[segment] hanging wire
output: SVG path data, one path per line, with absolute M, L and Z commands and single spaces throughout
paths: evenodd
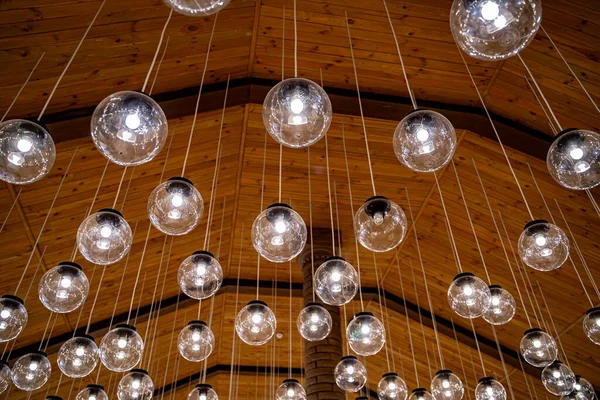
M 557 329 L 555 324 L 543 291 L 539 281 L 536 281 L 537 286 L 542 297 L 543 302 L 545 307 L 553 329 L 562 351 L 564 359 L 566 364 L 570 367 L 570 365 L 565 349 L 564 349 L 560 335 Z
M 158 43 L 157 48 L 154 54 L 154 56 L 142 87 L 141 92 L 145 92 L 146 87 L 148 83 L 150 77 L 160 49 L 161 48 L 165 33 L 168 25 L 171 19 L 173 12 L 172 8 L 171 10 L 170 8 L 170 12 L 161 32 L 160 38 Z
M 513 390 L 510 379 L 510 375 L 508 372 L 505 362 L 503 353 L 501 349 L 497 334 L 494 325 L 489 325 L 491 326 L 494 337 L 495 342 L 497 347 L 499 356 L 504 372 L 511 396 L 512 399 L 514 400 L 515 398 Z
M 444 199 L 436 172 L 434 172 L 434 176 L 437 188 L 439 193 L 442 206 L 444 212 L 446 225 L 448 232 L 451 248 L 454 254 L 456 265 L 459 272 L 460 273 L 464 272 L 463 271 L 460 259 L 456 245 L 449 218 Z
M 3 115 L 0 119 L 0 123 L 3 122 L 6 117 L 10 112 L 20 95 L 30 80 L 33 74 L 37 68 L 43 58 L 45 54 L 45 52 L 43 52 L 38 60 L 34 66 L 31 70 L 28 76 L 25 81 L 22 85 L 13 99 L 11 103 Z
M 517 351 L 517 357 L 520 365 L 520 369 L 523 373 L 524 380 L 529 394 L 530 399 L 533 398 L 533 394 L 532 394 L 526 372 L 522 362 L 521 355 L 519 351 Z
M 325 142 L 326 164 L 326 172 L 327 180 L 328 194 L 330 217 L 331 226 L 332 242 L 332 253 L 334 257 L 336 254 L 335 236 L 333 211 L 333 207 L 332 203 L 330 175 L 329 156 L 328 135 L 325 135 Z
M 144 258 L 146 251 L 148 243 L 151 230 L 152 224 L 149 224 L 146 236 L 144 243 L 143 251 L 142 251 L 139 265 L 132 293 L 130 305 L 126 324 L 129 324 L 133 307 L 135 296 L 136 290 L 141 272 Z
M 389 340 L 389 346 L 391 354 L 392 367 L 393 371 L 396 371 L 396 365 L 394 355 L 394 347 L 392 337 L 392 331 L 389 318 L 389 310 L 387 306 L 387 301 L 386 296 L 383 296 L 383 304 L 385 311 L 385 319 L 388 331 Z M 399 346 L 397 349 L 399 356 L 401 367 L 401 371 L 403 378 L 405 375 L 403 360 L 402 351 Z M 381 285 L 381 289 L 384 294 L 385 290 L 384 280 L 382 280 Z M 386 344 L 387 347 L 387 341 Z
M 14 208 L 17 203 L 19 198 L 22 191 L 22 186 L 18 191 L 11 205 L 1 226 L 0 227 L 0 233 L 1 233 L 5 226 Z
M 309 206 L 309 214 L 310 236 L 310 243 L 311 265 L 312 294 L 312 303 L 316 302 L 316 293 L 314 261 L 314 245 L 313 232 L 312 195 L 311 172 L 310 147 L 307 148 L 308 172 L 308 184 Z
M 293 12 L 294 26 L 294 74 L 296 78 L 298 77 L 297 56 L 298 39 L 297 26 L 297 18 L 296 13 L 297 11 L 296 0 L 294 0 L 293 4 L 294 8 Z
M 120 180 L 119 184 L 118 185 L 117 190 L 114 201 L 112 207 L 114 209 L 116 208 L 116 204 L 117 204 L 120 192 L 127 170 L 128 167 L 126 166 L 123 170 Z
M 337 189 L 336 180 L 334 180 L 334 192 L 333 190 L 334 196 L 335 210 L 336 220 L 336 224 L 338 239 L 338 256 L 342 257 L 342 241 L 340 225 L 339 218 L 339 211 L 338 206 Z
M 121 279 L 118 290 L 114 305 L 113 310 L 108 328 L 110 330 L 111 330 L 119 299 L 123 285 L 125 275 L 129 262 L 131 251 L 127 254 L 125 261 L 124 268 L 123 266 L 123 271 L 121 273 Z M 132 237 L 135 237 L 135 234 L 137 230 L 138 225 L 138 221 L 136 221 L 133 231 L 133 233 Z
M 289 372 L 289 378 L 292 378 L 292 365 L 293 360 L 292 355 L 292 302 L 292 263 L 290 260 L 289 265 Z
M 476 345 L 476 346 L 480 360 L 483 374 L 483 376 L 487 376 L 485 368 L 485 366 L 482 354 L 479 343 L 478 336 L 476 332 L 474 324 L 472 319 L 469 319 L 471 326 Z
M 385 322 L 386 322 L 385 317 L 383 312 L 383 308 L 382 297 L 385 298 L 385 295 L 382 296 L 382 292 L 381 287 L 379 280 L 379 276 L 375 252 L 372 252 L 375 272 L 375 277 L 377 285 L 377 290 L 378 300 L 381 318 L 381 320 L 384 325 L 384 330 L 386 325 Z M 390 359 L 388 346 L 387 339 L 384 343 L 387 367 L 388 372 L 392 371 L 391 370 Z M 384 331 L 387 335 L 388 330 Z M 389 325 L 388 328 L 389 330 Z
M 543 111 L 545 115 L 553 135 L 556 135 L 558 132 L 558 130 L 554 125 L 551 118 L 546 109 L 542 104 L 541 100 L 538 95 L 537 92 L 531 83 L 528 77 L 524 75 L 524 78 L 526 81 L 536 100 L 540 106 L 540 107 Z
M 411 350 L 414 367 L 416 386 L 420 388 L 418 374 L 417 363 L 410 325 L 410 318 L 409 318 L 407 305 L 402 276 L 401 268 L 399 262 L 398 251 L 396 248 L 396 262 L 399 279 L 404 307 L 404 311 L 407 327 L 409 338 L 409 342 Z M 410 265 L 411 270 L 412 268 L 412 260 L 409 259 Z
M 457 349 L 457 353 L 461 366 L 461 368 L 465 381 L 466 392 L 469 399 L 470 400 L 471 400 L 470 389 L 469 387 L 467 375 L 465 369 L 459 343 L 454 323 L 452 316 L 450 319 L 452 327 L 454 337 Z
M 169 44 L 170 38 L 170 36 L 167 36 L 167 39 L 164 46 L 162 54 L 157 66 L 151 86 L 148 93 L 149 97 L 152 93 L 159 74 L 160 69 L 166 53 Z
M 232 338 L 231 363 L 230 369 L 229 390 L 229 399 L 238 398 L 232 395 L 233 391 L 232 385 L 234 380 L 234 373 L 236 342 L 236 331 L 237 330 L 233 329 Z M 241 263 L 243 251 L 243 241 L 244 225 L 242 221 L 242 228 L 240 232 L 241 239 L 240 240 L 240 246 L 238 266 L 237 277 L 236 291 L 235 300 L 235 310 L 237 310 L 239 306 L 239 291 L 240 283 Z
M 102 285 L 107 267 L 104 268 L 102 268 L 102 271 L 101 275 L 96 292 L 92 306 L 89 312 L 89 316 L 85 332 L 85 334 L 89 334 L 93 312 L 95 308 Z M 77 326 L 74 327 L 77 328 Z
M 425 353 L 427 361 L 428 369 L 430 377 L 430 382 L 433 378 L 431 370 L 431 366 L 428 349 L 427 348 L 427 343 L 423 321 L 422 316 L 417 287 L 414 271 L 412 264 L 412 259 L 410 265 L 410 269 L 412 276 L 413 286 L 415 294 L 416 304 L 418 311 L 419 321 L 421 328 L 422 337 L 423 337 Z
M 134 321 L 133 323 L 134 327 L 137 323 L 138 318 L 144 291 L 145 286 L 147 277 L 147 272 L 145 271 L 143 276 L 141 289 L 137 307 L 136 306 L 136 311 Z M 135 296 L 135 291 L 134 294 Z
M 162 385 L 163 389 L 161 392 L 161 400 L 163 399 L 164 395 L 164 389 L 166 385 L 166 382 L 169 365 L 171 359 L 171 355 L 173 340 L 175 335 L 174 334 L 178 314 L 181 295 L 178 295 L 177 298 L 174 315 L 170 338 L 169 345 L 168 355 L 165 367 L 165 372 Z M 179 357 L 176 357 L 177 363 L 179 362 Z M 175 379 L 171 380 L 175 382 Z M 176 367 L 174 371 L 178 368 Z

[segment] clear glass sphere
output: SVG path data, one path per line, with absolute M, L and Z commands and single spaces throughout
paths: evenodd
M 569 255 L 569 241 L 566 235 L 558 226 L 551 224 L 544 220 L 534 220 L 525 225 L 525 228 L 519 239 L 518 246 L 519 255 L 525 264 L 534 269 L 541 271 L 550 271 L 558 268 L 565 262 Z
M 520 350 L 522 355 L 526 362 L 535 367 L 542 368 L 547 366 L 556 360 L 558 353 L 557 345 L 552 336 L 537 328 L 526 330 L 520 342 Z
M 241 340 L 250 345 L 257 346 L 265 344 L 271 339 L 275 332 L 277 324 L 275 315 L 265 302 L 258 300 L 252 300 L 237 314 L 235 322 L 235 328 L 237 333 Z
M 512 320 L 516 312 L 516 303 L 514 298 L 508 291 L 497 285 L 489 286 L 491 297 L 491 303 L 488 309 L 484 312 L 482 316 L 485 321 L 493 325 L 502 325 L 507 323 Z
M 504 60 L 517 54 L 521 51 L 531 42 L 540 26 L 542 14 L 541 0 L 454 0 L 450 15 L 450 26 L 455 41 L 464 52 L 473 57 L 481 60 L 494 61 Z
M 573 391 L 575 386 L 576 380 L 575 375 L 568 366 L 559 361 L 556 361 L 543 369 L 541 379 L 544 386 L 550 393 L 556 396 L 562 396 L 567 395 Z
M 310 146 L 320 140 L 328 131 L 332 118 L 332 108 L 330 100 L 325 91 L 315 82 L 302 78 L 291 78 L 283 81 L 274 86 L 265 97 L 262 110 L 263 120 L 266 130 L 278 143 L 291 148 L 301 148 Z
M 84 303 L 89 293 L 89 282 L 80 265 L 73 262 L 62 262 L 46 272 L 41 279 L 38 288 L 39 299 L 44 306 L 51 311 L 57 313 L 68 313 L 77 309 Z
M 91 121 L 91 136 L 100 153 L 112 162 L 122 166 L 136 166 L 150 161 L 162 150 L 168 135 L 168 121 L 161 107 L 150 97 L 144 93 L 132 91 L 121 91 L 113 94 L 102 100 L 93 113 Z
M 431 172 L 439 170 L 451 160 L 456 148 L 456 133 L 450 121 L 441 114 L 431 110 L 418 109 L 409 113 L 398 125 L 394 133 L 393 142 L 394 150 L 399 161 L 408 168 L 416 172 Z
M 28 314 L 24 304 L 23 300 L 16 296 L 10 295 L 5 295 L 0 298 L 0 342 L 5 342 L 16 338 L 27 324 L 28 318 Z
M 476 400 L 506 400 L 507 396 L 506 391 L 502 384 L 491 377 L 487 377 L 480 379 L 475 389 L 475 394 Z
M 276 400 L 306 400 L 306 392 L 302 385 L 295 379 L 285 379 L 281 385 L 277 389 L 275 394 Z
M 56 156 L 56 150 L 53 140 L 46 127 L 37 122 L 20 119 L 15 119 L 0 123 L 0 179 L 8 183 L 20 185 L 27 184 L 37 181 L 49 173 L 54 163 Z
M 299 314 L 297 320 L 297 329 L 303 338 L 309 341 L 319 341 L 325 339 L 331 331 L 332 327 L 332 319 L 330 313 L 321 305 L 317 303 L 308 303 Z
M 92 336 L 87 335 L 78 335 L 68 340 L 60 347 L 57 358 L 57 365 L 64 375 L 73 378 L 81 378 L 86 376 L 94 370 L 98 362 L 99 356 L 99 351 Z
M 408 393 L 407 384 L 395 373 L 392 372 L 384 374 L 378 384 L 377 388 L 377 392 L 379 400 L 406 400 Z
M 226 7 L 229 4 L 231 0 L 162 0 L 168 7 L 181 14 L 189 16 L 196 16 L 201 17 L 215 14 Z
M 386 252 L 398 246 L 404 238 L 407 230 L 407 220 L 404 211 L 394 202 L 382 196 L 375 196 L 370 198 L 358 209 L 354 221 L 354 227 L 355 233 L 361 245 L 370 250 L 376 252 Z
M 208 298 L 217 292 L 221 286 L 223 278 L 223 271 L 221 266 L 217 259 L 210 252 L 204 251 L 197 251 L 183 261 L 179 268 L 177 276 L 179 286 L 186 295 L 192 298 L 199 300 Z
M 558 134 L 549 149 L 547 155 L 547 167 L 551 176 L 562 186 L 569 189 L 579 190 L 590 189 L 600 184 L 600 164 L 597 159 L 600 153 L 600 134 L 591 131 L 579 129 L 568 129 Z
M 204 321 L 190 321 L 180 332 L 178 336 L 178 348 L 181 355 L 187 360 L 193 362 L 200 362 L 207 358 L 212 352 L 214 346 L 215 340 L 213 333 Z
M 470 319 L 479 317 L 491 306 L 491 293 L 489 288 L 485 282 L 471 273 L 461 273 L 455 277 L 448 290 L 448 301 L 450 306 L 459 316 Z
M 94 384 L 90 384 L 85 388 L 79 392 L 75 398 L 75 400 L 109 400 L 103 386 Z
M 4 392 L 9 386 L 11 382 L 11 372 L 10 368 L 6 362 L 2 360 L 0 360 L 0 394 Z
M 218 394 L 213 390 L 211 385 L 207 384 L 199 384 L 187 395 L 187 400 L 218 400 Z
M 350 302 L 355 296 L 358 290 L 359 282 L 359 278 L 357 273 L 353 266 L 342 258 L 336 256 L 327 258 L 325 262 L 319 266 L 314 276 L 315 293 L 323 303 L 334 306 L 341 306 Z
M 435 399 L 433 397 L 426 389 L 422 388 L 416 388 L 418 389 L 414 389 L 409 397 L 409 400 L 431 400 Z
M 362 356 L 370 356 L 379 352 L 384 346 L 386 339 L 386 332 L 383 323 L 370 312 L 360 312 L 355 315 L 346 328 L 346 335 L 350 348 L 356 353 Z
M 253 246 L 260 255 L 269 261 L 281 263 L 289 261 L 296 257 L 303 250 L 306 243 L 307 235 L 307 230 L 305 222 L 300 215 L 287 205 L 279 203 L 270 206 L 258 216 L 253 223 L 251 234 Z
M 36 351 L 22 356 L 14 363 L 11 373 L 12 381 L 16 387 L 24 391 L 33 391 L 42 387 L 49 379 L 51 372 L 51 365 L 46 354 L 40 351 Z
M 154 385 L 152 380 L 146 371 L 141 369 L 134 369 L 122 377 L 117 388 L 117 396 L 119 400 L 151 400 L 153 397 Z
M 165 234 L 176 236 L 184 235 L 192 231 L 200 222 L 204 209 L 203 199 L 200 193 L 189 180 L 179 177 L 171 178 L 167 181 L 158 185 L 151 194 L 148 200 L 148 212 L 149 218 L 154 227 Z
M 597 345 L 600 345 L 600 307 L 596 307 L 587 311 L 586 315 L 583 321 L 583 329 L 586 335 L 591 341 Z
M 436 373 L 431 383 L 431 393 L 435 400 L 461 400 L 464 394 L 464 387 L 460 378 L 449 370 L 441 370 Z
M 367 379 L 367 370 L 363 364 L 354 356 L 344 356 L 336 366 L 334 370 L 334 376 L 337 386 L 341 389 L 347 392 L 357 392 L 365 386 Z
M 595 390 L 593 386 L 590 382 L 578 375 L 575 375 L 575 382 L 573 391 L 567 395 L 561 396 L 561 400 L 595 400 Z
M 102 209 L 95 213 L 90 215 L 82 222 L 78 229 L 77 238 L 78 249 L 85 258 L 92 263 L 102 265 L 108 265 L 113 264 L 119 261 L 128 253 L 132 246 L 133 238 L 131 228 L 120 212 L 112 209 Z
M 100 357 L 103 364 L 107 369 L 116 372 L 124 372 L 131 369 L 136 366 L 141 359 L 144 347 L 143 341 L 141 337 L 136 331 L 135 326 L 124 324 L 118 324 L 115 328 L 109 331 L 102 339 L 100 345 Z

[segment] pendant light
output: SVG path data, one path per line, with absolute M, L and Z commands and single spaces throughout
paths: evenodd
M 99 357 L 99 350 L 92 336 L 85 334 L 77 335 L 62 344 L 59 350 L 57 358 L 57 364 L 62 373 L 67 376 L 73 378 L 82 378 L 90 374 L 96 367 Z
M 340 362 L 336 366 L 334 370 L 334 377 L 338 387 L 346 392 L 357 392 L 363 388 L 367 380 L 367 370 L 363 364 L 354 356 L 349 355 L 341 358 Z
M 218 396 L 210 384 L 199 384 L 187 395 L 187 400 L 218 400 Z
M 478 384 L 475 390 L 475 396 L 476 400 L 506 400 L 507 396 L 506 391 L 503 385 L 492 377 L 485 377 L 480 379 Z
M 542 368 L 552 364 L 556 359 L 558 355 L 558 350 L 557 345 L 552 336 L 538 328 L 533 328 L 526 331 L 520 342 L 520 352 L 526 362 L 535 367 Z
M 11 373 L 12 381 L 15 386 L 21 390 L 30 392 L 39 389 L 48 381 L 52 369 L 46 353 L 41 351 L 34 351 L 34 352 L 26 354 L 17 359 L 12 368 Z
M 80 307 L 85 301 L 89 293 L 89 282 L 80 265 L 73 262 L 61 262 L 55 267 L 47 271 L 42 277 L 38 286 L 39 299 L 46 308 L 53 312 L 60 313 L 68 313 L 73 311 Z
M 117 391 L 117 396 L 119 400 L 151 400 L 153 396 L 154 388 L 153 382 L 146 370 L 138 369 L 134 369 L 122 377 L 118 384 Z
M 556 396 L 565 396 L 572 392 L 575 386 L 576 380 L 575 376 L 571 369 L 566 365 L 559 361 L 555 361 L 544 368 L 541 375 L 541 379 L 544 386 L 550 393 Z
M 215 344 L 215 340 L 214 335 L 206 323 L 202 321 L 197 320 L 195 321 L 190 321 L 180 332 L 178 336 L 178 350 L 182 357 L 191 362 L 199 362 L 205 360 L 211 354 Z
M 76 395 L 75 400 L 108 400 L 108 397 L 105 391 L 103 386 L 95 384 L 88 384 L 83 390 Z

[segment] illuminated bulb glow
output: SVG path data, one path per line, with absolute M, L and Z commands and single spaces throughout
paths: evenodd
M 392 391 L 396 389 L 396 386 L 394 382 L 390 382 L 388 386 L 388 389 L 392 390 Z
M 574 160 L 578 160 L 582 158 L 583 156 L 583 150 L 580 148 L 575 148 L 570 151 L 570 155 Z
M 282 237 L 277 235 L 278 236 L 274 236 L 271 240 L 271 244 L 275 246 L 281 246 L 283 243 L 283 239 Z
M 132 388 L 135 389 L 139 389 L 141 385 L 139 380 L 133 380 L 132 384 Z
M 481 10 L 481 14 L 484 19 L 490 21 L 494 20 L 499 16 L 500 10 L 498 4 L 497 4 L 493 1 L 488 1 L 482 5 Z
M 137 113 L 132 113 L 127 116 L 125 120 L 125 125 L 130 129 L 135 129 L 139 128 L 141 122 L 139 117 Z
M 72 283 L 72 279 L 69 277 L 65 277 L 67 276 L 63 277 L 62 278 L 60 281 L 60 285 L 64 288 L 68 288 L 70 287 Z
M 207 398 L 208 397 L 204 394 L 201 394 L 199 398 L 201 400 L 206 400 Z
M 180 219 L 182 214 L 180 213 L 182 212 L 177 209 L 173 209 L 168 212 L 168 217 L 171 219 Z
M 259 313 L 253 313 L 251 317 L 252 322 L 256 324 L 260 323 L 262 320 L 262 315 Z
M 313 313 L 311 316 L 311 322 L 315 323 L 319 322 L 319 317 L 317 313 Z
M 420 128 L 417 132 L 417 138 L 420 142 L 424 142 L 428 140 L 430 135 L 428 131 L 426 129 L 422 128 Z
M 84 350 L 83 346 L 81 346 L 77 348 L 75 352 L 77 356 L 83 356 L 85 351 Z
M 101 227 L 100 231 L 100 235 L 105 238 L 109 238 L 110 237 L 112 233 L 112 228 L 109 226 L 105 225 Z
M 201 335 L 197 332 L 194 332 L 191 337 L 193 341 L 199 341 L 201 339 Z
M 506 18 L 502 15 L 499 15 L 494 21 L 494 25 L 495 27 L 500 29 L 505 27 L 507 23 L 507 22 Z
M 26 138 L 23 138 L 18 140 L 17 145 L 18 150 L 25 153 L 30 151 L 33 145 L 33 143 L 30 139 Z
M 331 276 L 331 280 L 334 282 L 339 282 L 341 279 L 341 273 L 339 271 L 335 270 L 333 270 Z
M 25 159 L 24 158 L 22 155 L 16 152 L 11 152 L 13 153 L 9 153 L 8 158 L 9 162 L 13 164 L 14 165 L 19 166 L 23 164 Z
M 301 99 L 297 98 L 294 98 L 291 102 L 290 106 L 293 113 L 297 114 L 301 113 L 304 109 L 304 104 Z
M 588 163 L 584 161 L 580 161 L 575 164 L 575 168 L 578 173 L 582 173 L 588 170 L 590 167 L 589 163 Z
M 278 220 L 275 224 L 275 226 L 274 226 L 277 233 L 282 233 L 286 232 L 287 228 L 287 226 L 285 222 L 281 220 Z
M 202 264 L 201 264 L 197 266 L 196 271 L 198 275 L 203 276 L 206 274 L 207 270 L 206 265 Z
M 491 301 L 492 303 L 492 305 L 497 306 L 500 304 L 500 299 L 498 297 L 494 296 Z
M 353 374 L 354 372 L 354 367 L 351 365 L 349 365 L 348 367 L 347 365 L 346 372 L 349 374 Z
M 37 370 L 38 366 L 38 363 L 37 362 L 33 362 L 29 365 L 29 369 L 32 371 L 33 371 Z
M 533 346 L 537 348 L 540 348 L 542 344 L 540 340 L 534 340 L 533 342 Z
M 535 240 L 536 244 L 541 247 L 542 246 L 544 246 L 547 242 L 545 235 L 536 235 Z
M 120 339 L 118 339 L 117 343 L 118 347 L 122 349 L 126 347 L 127 343 L 127 340 L 122 338 Z
M 9 318 L 11 314 L 9 310 L 3 309 L 0 313 L 0 317 L 4 319 Z
M 450 384 L 448 380 L 443 380 L 442 383 L 443 388 L 449 388 L 450 386 Z
M 377 225 L 381 225 L 381 223 L 383 223 L 384 216 L 383 215 L 381 212 L 376 212 L 373 217 L 374 223 Z
M 495 393 L 494 392 L 492 387 L 488 387 L 487 386 L 486 391 L 489 396 L 491 396 Z
M 471 296 L 473 293 L 473 289 L 470 285 L 466 285 L 463 289 L 463 293 L 467 296 Z
M 179 194 L 175 193 L 171 198 L 171 204 L 175 207 L 180 207 L 183 203 L 183 197 Z
M 365 334 L 366 335 L 370 333 L 370 327 L 367 325 L 362 325 L 361 328 L 361 333 Z
M 292 388 L 288 388 L 287 392 L 287 396 L 289 397 L 293 397 L 295 393 L 293 389 Z
M 558 371 L 554 371 L 553 373 L 553 377 L 556 378 L 560 378 L 560 373 Z

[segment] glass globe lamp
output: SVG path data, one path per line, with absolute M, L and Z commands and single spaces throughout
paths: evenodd
M 146 371 L 142 369 L 134 369 L 122 377 L 117 388 L 117 396 L 119 400 L 151 400 L 153 397 L 154 385 L 152 380 Z
M 13 384 L 18 388 L 24 391 L 33 391 L 42 387 L 49 379 L 51 372 L 51 364 L 47 357 L 46 353 L 40 351 L 36 351 L 22 356 L 14 363 L 11 374 Z
M 302 337 L 306 340 L 311 341 L 319 341 L 325 339 L 331 331 L 332 327 L 332 319 L 330 313 L 321 305 L 317 303 L 308 303 L 299 314 L 297 320 L 297 328 Z
M 9 366 L 7 362 L 0 360 L 0 394 L 4 392 L 9 386 L 11 382 L 11 371 Z
M 187 400 L 218 400 L 218 394 L 213 390 L 211 385 L 207 384 L 197 384 L 187 397 Z
M 583 329 L 587 337 L 596 345 L 600 345 L 600 307 L 596 307 L 587 311 L 585 317 L 583 321 Z
M 259 346 L 265 344 L 271 339 L 275 332 L 277 323 L 275 315 L 265 302 L 258 300 L 252 300 L 237 314 L 235 322 L 235 328 L 237 333 L 241 340 L 250 345 L 255 346 Z
M 346 329 L 346 335 L 350 348 L 356 353 L 362 356 L 370 356 L 379 352 L 384 346 L 386 338 L 386 332 L 383 323 L 370 312 L 358 312 L 349 323 Z
M 79 264 L 72 262 L 60 262 L 57 266 L 47 271 L 41 278 L 38 288 L 39 299 L 46 308 L 55 313 L 68 313 L 77 309 L 84 303 L 89 293 L 89 281 Z
M 338 387 L 346 392 L 357 392 L 365 386 L 367 379 L 367 371 L 364 365 L 354 356 L 343 356 L 340 361 L 336 366 L 334 370 L 334 377 Z
M 574 387 L 572 392 L 567 395 L 561 396 L 561 400 L 595 400 L 595 390 L 593 386 L 590 382 L 578 375 L 575 375 L 575 382 Z
M 405 237 L 407 226 L 407 221 L 404 211 L 394 202 L 382 196 L 375 196 L 368 199 L 358 210 L 355 216 L 354 223 L 354 230 L 359 242 L 363 247 L 375 252 L 386 252 L 398 246 Z
M 542 368 L 551 364 L 556 360 L 558 353 L 558 349 L 556 343 L 552 337 L 538 328 L 526 330 L 520 344 L 520 350 L 522 355 L 526 362 L 535 367 Z
M 491 304 L 483 314 L 482 316 L 485 321 L 493 325 L 502 325 L 507 323 L 512 320 L 516 312 L 516 303 L 514 297 L 509 292 L 498 285 L 491 285 L 489 288 L 491 296 Z
M 178 348 L 181 355 L 187 360 L 193 362 L 200 362 L 207 358 L 212 352 L 215 340 L 213 333 L 204 321 L 190 321 L 180 332 L 178 336 Z
M 302 385 L 295 379 L 285 379 L 281 385 L 277 389 L 275 394 L 276 400 L 306 400 L 306 392 Z
M 75 400 L 109 400 L 103 386 L 94 384 L 89 384 L 83 390 L 79 392 L 75 398 Z
M 405 382 L 395 372 L 391 372 L 383 375 L 377 386 L 377 392 L 379 400 L 406 400 L 408 394 L 408 390 Z
M 5 295 L 0 298 L 0 342 L 5 342 L 16 338 L 27 324 L 28 318 L 28 314 L 24 304 L 23 300 L 16 296 L 10 295 Z
M 459 377 L 449 370 L 439 370 L 433 378 L 431 385 L 431 393 L 434 399 L 439 400 L 461 400 L 464 394 L 464 387 L 462 382 Z
M 325 91 L 315 82 L 301 78 L 290 78 L 279 83 L 270 90 L 263 103 L 263 120 L 266 130 L 278 143 L 291 148 L 301 148 L 310 146 L 320 140 L 327 132 L 330 126 L 332 118 L 332 108 L 330 100 Z
M 200 193 L 188 179 L 180 177 L 174 177 L 165 182 L 158 185 L 151 194 L 148 200 L 148 212 L 149 218 L 154 227 L 160 231 L 168 235 L 179 236 L 184 235 L 192 231 L 200 222 L 204 209 L 203 199 Z
M 168 124 L 166 116 L 160 106 L 150 97 L 144 93 L 132 91 L 121 91 L 113 94 L 102 100 L 93 113 L 91 121 L 91 136 L 100 153 L 112 162 L 122 166 L 134 166 L 143 164 L 152 160 L 162 150 L 168 135 Z
M 230 2 L 230 0 L 162 0 L 168 7 L 181 14 L 196 17 L 202 17 L 215 14 L 226 7 Z
M 569 241 L 566 235 L 558 226 L 551 224 L 544 220 L 534 220 L 525 225 L 525 228 L 519 239 L 518 246 L 519 255 L 525 264 L 534 269 L 541 271 L 550 271 L 558 268 L 567 260 L 569 253 Z
M 409 397 L 409 400 L 432 400 L 434 399 L 432 395 L 424 388 L 418 388 L 414 389 Z
M 131 369 L 136 366 L 141 359 L 144 347 L 144 344 L 141 337 L 136 331 L 135 326 L 124 324 L 118 324 L 115 328 L 108 332 L 102 339 L 100 345 L 100 358 L 104 366 L 108 369 L 114 372 L 124 372 Z
M 95 368 L 98 362 L 99 356 L 99 351 L 92 336 L 83 334 L 84 335 L 78 335 L 68 340 L 62 344 L 59 350 L 57 358 L 57 363 L 59 368 L 64 375 L 73 378 L 81 378 L 90 374 Z
M 327 258 L 323 264 L 321 264 L 315 273 L 314 278 L 315 290 L 316 294 L 323 303 L 334 306 L 341 306 L 350 302 L 355 296 L 358 290 L 359 282 L 358 274 L 351 264 L 342 258 L 336 256 Z
M 450 16 L 450 25 L 453 37 L 460 48 L 470 56 L 481 60 L 496 61 L 507 59 L 519 53 L 531 42 L 540 26 L 542 14 L 541 0 L 518 1 L 512 0 L 453 0 Z
M 180 266 L 177 275 L 180 288 L 189 297 L 199 300 L 208 298 L 217 292 L 221 286 L 223 278 L 223 272 L 220 264 L 213 254 L 207 251 L 197 251 L 185 259 Z
M 475 389 L 475 394 L 476 400 L 506 400 L 507 396 L 506 391 L 502 384 L 491 377 L 485 377 L 480 379 L 478 384 Z
M 133 240 L 131 228 L 121 213 L 115 210 L 105 208 L 87 217 L 81 224 L 78 230 L 77 237 L 77 241 L 78 249 L 85 258 L 92 263 L 102 265 L 108 265 L 113 264 L 121 260 L 130 251 Z
M 36 182 L 48 174 L 54 163 L 56 156 L 56 150 L 53 140 L 45 126 L 39 122 L 35 122 L 23 119 L 15 119 L 0 123 L 0 179 L 10 184 L 22 185 Z
M 491 306 L 491 293 L 489 288 L 485 282 L 471 273 L 466 272 L 456 275 L 448 290 L 448 301 L 450 306 L 458 316 L 471 319 L 479 317 Z
M 451 159 L 455 151 L 457 142 L 455 130 L 449 120 L 441 114 L 431 110 L 417 109 L 409 113 L 396 127 L 393 140 L 394 150 L 399 161 L 405 166 L 415 172 L 434 172 L 446 165 Z
M 306 225 L 302 217 L 289 206 L 281 203 L 276 203 L 271 205 L 256 218 L 253 224 L 251 234 L 253 246 L 262 257 L 270 261 L 279 263 L 289 261 L 296 257 L 303 249 L 306 243 L 307 237 L 307 230 Z
M 557 360 L 543 369 L 541 379 L 544 386 L 550 393 L 556 396 L 562 396 L 567 395 L 573 391 L 576 381 L 575 375 L 568 366 Z
M 599 161 L 600 153 L 600 134 L 591 131 L 579 129 L 567 129 L 556 136 L 547 153 L 547 167 L 550 174 L 560 185 L 568 189 L 579 190 L 590 189 L 600 184 L 600 165 Z

